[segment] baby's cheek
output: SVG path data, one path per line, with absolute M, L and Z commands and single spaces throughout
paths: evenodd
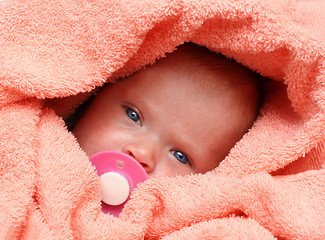
M 75 136 L 80 146 L 86 153 L 89 156 L 99 151 L 104 148 L 105 145 L 107 145 L 106 142 L 107 141 L 105 132 L 92 125 L 82 124 L 78 125 L 77 124 L 75 128 L 72 132 Z

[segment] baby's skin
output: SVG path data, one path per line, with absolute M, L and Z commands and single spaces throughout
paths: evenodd
M 235 63 L 228 63 L 226 58 L 208 55 L 217 55 L 191 45 L 182 47 L 178 50 L 145 69 L 112 84 L 106 85 L 97 95 L 85 113 L 76 124 L 72 131 L 84 151 L 89 156 L 101 151 L 117 151 L 125 153 L 136 159 L 142 166 L 150 178 L 155 177 L 183 175 L 194 173 L 204 173 L 217 167 L 236 143 L 251 126 L 256 117 L 257 107 L 257 88 L 255 82 L 250 79 L 251 75 L 247 74 Z M 230 82 L 240 74 L 245 75 L 241 78 L 247 78 L 246 83 L 241 87 L 232 87 Z M 218 67 L 213 68 L 204 66 L 201 62 L 202 58 L 217 62 Z M 248 103 L 247 96 L 252 100 Z M 244 90 L 246 94 L 239 93 Z

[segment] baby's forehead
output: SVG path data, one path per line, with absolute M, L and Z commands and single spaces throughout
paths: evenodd
M 255 85 L 254 80 L 251 74 L 244 71 L 241 66 L 237 66 L 222 56 L 221 58 L 211 59 L 199 58 L 194 60 L 189 58 L 187 54 L 182 56 L 179 53 L 179 56 L 170 58 L 167 57 L 164 62 L 160 63 L 159 62 L 149 70 L 150 74 L 154 76 L 156 75 L 161 78 L 165 78 L 164 85 L 165 88 L 172 88 L 176 87 L 199 92 L 202 96 L 206 94 L 210 97 L 214 94 L 219 94 L 222 92 L 238 91 L 237 85 Z M 173 82 L 168 80 L 173 79 Z
M 182 76 L 186 76 L 190 79 L 193 79 L 201 83 L 207 84 L 212 77 L 211 83 L 215 84 L 217 82 L 221 83 L 223 79 L 226 81 L 232 80 L 234 81 L 238 78 L 255 78 L 254 74 L 248 69 L 234 60 L 228 58 L 222 55 L 211 51 L 206 48 L 191 44 L 184 44 L 175 51 L 166 55 L 166 57 L 159 60 L 153 65 L 158 72 L 171 71 Z
M 160 59 L 154 64 L 136 73 L 132 76 L 126 82 L 134 88 L 139 88 L 139 92 L 143 92 L 149 94 L 152 89 L 158 86 L 162 95 L 168 95 L 168 91 L 184 91 L 188 92 L 189 100 L 197 98 L 201 99 L 206 98 L 211 99 L 222 96 L 229 98 L 237 98 L 246 97 L 245 94 L 256 94 L 257 89 L 256 76 L 250 71 L 234 61 L 230 60 L 223 56 L 210 51 L 204 48 L 192 44 L 182 46 L 173 53 L 167 54 L 165 58 Z M 242 94 L 239 92 L 247 92 Z

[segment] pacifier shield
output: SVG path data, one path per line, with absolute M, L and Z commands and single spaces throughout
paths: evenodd
M 101 182 L 102 211 L 105 213 L 109 213 L 117 217 L 118 217 L 134 188 L 136 188 L 137 184 L 142 182 L 148 179 L 147 173 L 143 168 L 138 162 L 138 161 L 126 154 L 120 152 L 112 151 L 102 151 L 104 152 L 99 152 L 91 156 L 89 159 L 96 168 L 97 173 L 100 178 Z

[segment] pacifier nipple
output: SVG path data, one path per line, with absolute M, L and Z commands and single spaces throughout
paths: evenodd
M 101 189 L 102 211 L 105 213 L 109 213 L 117 217 L 118 217 L 134 188 L 136 188 L 138 183 L 145 181 L 148 177 L 146 172 L 140 164 L 133 158 L 128 155 L 120 152 L 110 151 L 102 151 L 104 152 L 99 152 L 91 156 L 90 160 L 95 167 L 96 167 L 97 173 L 100 177 Z
M 115 206 L 124 203 L 127 199 L 130 193 L 130 187 L 128 181 L 121 175 L 117 173 L 113 172 L 108 172 L 100 176 L 101 188 L 101 200 L 106 204 Z

